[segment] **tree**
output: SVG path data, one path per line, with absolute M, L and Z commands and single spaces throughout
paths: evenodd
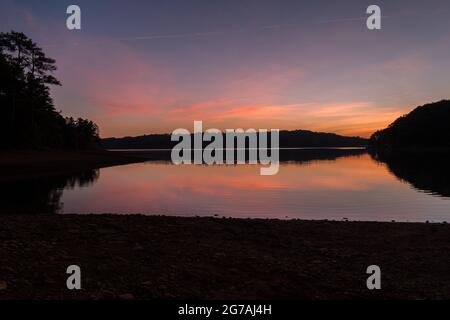
M 70 147 L 83 148 L 92 147 L 98 142 L 98 127 L 90 120 L 78 119 L 73 129 L 70 120 L 69 122 L 55 109 L 50 92 L 50 85 L 62 85 L 53 75 L 57 68 L 54 59 L 47 57 L 41 48 L 23 33 L 12 31 L 8 33 L 0 33 L 0 95 L 2 127 L 1 132 L 2 141 L 1 147 Z M 77 142 L 73 144 L 69 133 L 71 129 L 77 131 Z
M 441 101 L 423 105 L 416 108 L 408 114 L 398 118 L 385 129 L 375 132 L 370 139 L 371 145 L 384 149 L 409 148 L 450 148 L 450 100 L 443 100 Z

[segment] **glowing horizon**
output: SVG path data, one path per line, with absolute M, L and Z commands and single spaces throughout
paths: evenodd
M 367 3 L 355 0 L 348 0 L 340 3 L 324 0 L 315 3 L 304 1 L 251 0 L 218 2 L 154 1 L 149 2 L 99 1 L 78 1 L 83 17 L 83 29 L 75 32 L 65 29 L 66 4 L 36 3 L 30 0 L 15 1 L 5 0 L 0 5 L 0 31 L 23 31 L 41 46 L 49 56 L 56 59 L 58 68 L 56 75 L 64 86 L 51 89 L 56 108 L 66 115 L 88 118 L 99 124 L 102 137 L 118 137 L 171 132 L 178 128 L 191 128 L 194 120 L 202 120 L 209 129 L 244 128 L 294 130 L 299 129 L 336 133 L 342 135 L 368 137 L 419 105 L 447 98 L 450 66 L 449 29 L 450 3 L 439 0 L 432 6 L 416 1 L 378 1 L 384 17 L 382 30 L 368 31 L 364 20 Z

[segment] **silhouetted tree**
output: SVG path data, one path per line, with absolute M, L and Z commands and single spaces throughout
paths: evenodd
M 99 139 L 98 127 L 92 121 L 81 119 L 76 120 L 74 126 L 55 110 L 50 92 L 50 85 L 60 85 L 60 82 L 52 75 L 56 69 L 55 60 L 50 58 L 30 39 L 22 33 L 12 31 L 8 33 L 0 33 L 0 83 L 1 147 L 48 147 L 59 148 L 63 147 L 82 148 L 87 148 L 95 146 Z M 76 135 L 76 142 L 71 141 L 71 135 Z
M 97 125 L 91 121 L 80 118 L 75 120 L 71 117 L 65 119 L 65 129 L 64 136 L 67 146 L 71 148 L 80 149 L 84 149 L 93 147 L 99 143 L 99 130 Z
M 428 148 L 433 147 L 446 148 L 450 148 L 450 100 L 443 100 L 438 102 L 427 104 L 416 108 L 408 114 L 401 117 L 396 120 L 385 129 L 375 132 L 370 139 L 370 144 L 378 148 L 386 149 L 409 148 Z

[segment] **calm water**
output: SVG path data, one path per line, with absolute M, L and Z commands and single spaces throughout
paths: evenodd
M 448 171 L 443 171 L 441 167 L 448 163 L 446 159 L 425 161 L 419 158 L 379 160 L 360 150 L 334 154 L 304 150 L 302 154 L 281 163 L 279 173 L 274 176 L 259 176 L 259 165 L 218 165 L 214 166 L 190 165 L 175 166 L 166 161 L 157 161 L 106 168 L 75 175 L 39 178 L 22 181 L 10 182 L 2 187 L 8 193 L 4 212 L 115 213 L 135 213 L 186 216 L 210 216 L 214 215 L 230 217 L 326 219 L 420 221 L 450 221 L 450 183 Z

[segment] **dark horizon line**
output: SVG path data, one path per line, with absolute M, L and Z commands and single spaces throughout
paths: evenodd
M 289 133 L 304 132 L 318 134 L 324 134 L 333 135 L 338 137 L 351 138 L 367 140 L 367 141 L 371 139 L 359 136 L 349 136 L 336 133 L 332 132 L 316 131 L 304 129 L 296 129 L 292 130 L 284 129 L 279 129 L 280 133 L 284 132 L 284 133 L 288 132 Z M 115 137 L 117 136 L 107 137 L 101 137 L 101 140 L 114 139 L 135 138 L 151 136 L 169 136 L 173 133 L 150 133 L 148 134 L 143 134 L 131 136 L 132 135 L 123 136 Z M 242 129 L 244 128 L 236 128 L 232 130 Z M 195 132 L 189 132 L 192 136 Z M 268 129 L 267 133 L 270 133 L 270 129 Z M 226 132 L 221 130 L 221 134 Z M 200 133 L 205 134 L 205 130 Z M 259 129 L 254 129 L 258 132 Z

